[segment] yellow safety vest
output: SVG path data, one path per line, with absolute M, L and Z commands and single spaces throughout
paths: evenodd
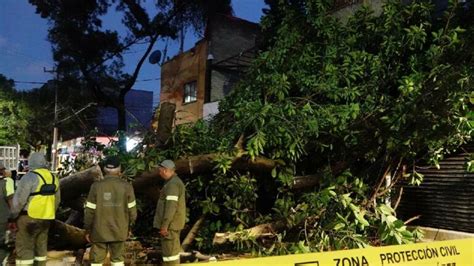
M 35 192 L 30 194 L 31 198 L 28 208 L 28 216 L 36 219 L 51 220 L 55 219 L 55 210 L 56 202 L 55 192 L 57 192 L 59 187 L 59 182 L 58 178 L 54 176 L 46 169 L 37 169 L 31 172 L 36 174 L 39 180 L 38 185 Z M 50 189 L 50 193 L 44 193 L 41 188 L 45 185 L 55 185 L 55 189 L 51 190 Z

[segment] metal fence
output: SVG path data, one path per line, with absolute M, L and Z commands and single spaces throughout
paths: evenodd
M 397 212 L 402 219 L 407 219 L 419 215 L 421 217 L 412 223 L 418 225 L 474 233 L 474 172 L 468 172 L 466 163 L 471 160 L 471 155 L 474 150 L 474 146 L 469 147 L 465 147 L 463 151 L 455 155 L 451 156 L 440 162 L 440 170 L 434 167 L 420 168 L 416 170 L 424 175 L 424 180 L 420 186 L 411 186 L 407 184 L 403 184 L 404 190 L 402 198 Z
M 16 170 L 18 165 L 19 155 L 20 151 L 20 147 L 21 146 L 18 145 L 14 146 L 0 146 L 0 163 L 4 165 L 7 169 L 12 170 Z

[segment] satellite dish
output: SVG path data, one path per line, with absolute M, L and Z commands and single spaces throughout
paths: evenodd
M 152 52 L 149 57 L 149 63 L 152 64 L 156 64 L 160 62 L 161 56 L 161 51 L 159 50 L 155 50 L 157 51 Z

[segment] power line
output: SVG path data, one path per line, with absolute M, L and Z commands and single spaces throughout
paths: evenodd
M 161 80 L 161 78 L 156 78 L 152 79 L 146 79 L 138 80 L 135 82 L 143 82 L 152 81 Z
M 142 50 L 134 51 L 130 51 L 124 52 L 121 54 L 132 54 L 146 51 L 148 49 L 140 49 Z
M 12 80 L 16 83 L 33 84 L 47 84 L 47 82 L 33 81 L 24 81 Z M 146 79 L 138 80 L 135 82 L 145 82 L 152 81 L 161 80 L 161 78 L 156 78 L 152 79 Z
M 22 81 L 12 80 L 16 83 L 31 84 L 47 84 L 47 82 L 31 81 Z

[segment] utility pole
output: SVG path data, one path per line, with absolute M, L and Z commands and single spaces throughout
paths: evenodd
M 55 73 L 56 75 L 55 93 L 54 119 L 53 138 L 52 151 L 51 149 L 52 157 L 51 171 L 56 171 L 57 165 L 57 154 L 58 134 L 58 129 L 57 125 L 58 119 L 58 86 L 57 82 L 59 81 L 59 77 L 58 72 L 54 68 L 50 70 L 48 70 L 44 67 L 43 69 L 45 73 Z

